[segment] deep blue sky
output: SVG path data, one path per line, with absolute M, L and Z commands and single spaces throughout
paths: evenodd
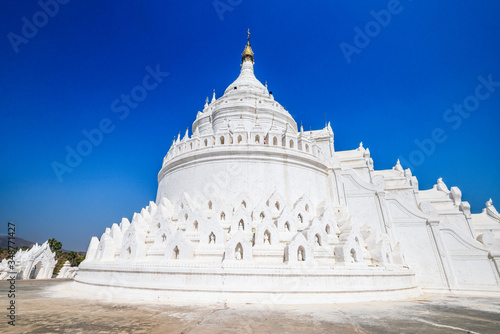
M 105 228 L 138 211 L 156 197 L 157 173 L 173 138 L 189 126 L 214 88 L 219 95 L 237 76 L 247 28 L 251 29 L 256 75 L 262 82 L 267 81 L 276 98 L 307 129 L 323 128 L 325 115 L 333 126 L 336 150 L 355 149 L 361 141 L 370 148 L 376 169 L 392 168 L 398 157 L 415 162 L 416 140 L 428 140 L 436 128 L 441 128 L 447 138 L 413 168 L 422 189 L 429 189 L 440 176 L 450 186 L 458 186 L 474 212 L 480 212 L 489 197 L 500 207 L 500 115 L 500 87 L 496 87 L 458 127 L 457 119 L 447 123 L 443 118 L 446 110 L 471 99 L 480 83 L 478 76 L 500 83 L 500 1 L 402 1 L 388 24 L 373 33 L 368 44 L 351 55 L 351 63 L 347 62 L 340 47 L 343 42 L 354 46 L 355 29 L 373 28 L 371 11 L 387 9 L 389 1 L 252 1 L 222 0 L 218 3 L 237 3 L 219 16 L 212 1 L 72 1 L 60 6 L 58 13 L 44 22 L 37 1 L 1 1 L 0 13 L 0 123 L 2 163 L 0 169 L 0 233 L 6 233 L 8 220 L 17 223 L 17 236 L 40 242 L 53 237 L 63 242 L 64 249 L 85 250 L 91 237 L 101 235 Z M 74 148 L 85 138 L 81 131 L 95 129 L 104 118 L 110 118 L 114 128 L 71 173 L 64 173 L 61 183 L 51 167 L 54 161 L 65 163 L 67 146 Z M 160 70 L 171 73 L 122 121 L 110 108 L 113 101 L 142 83 L 148 65 L 154 69 L 158 63 Z M 36 34 L 18 45 L 17 54 L 8 36 L 11 32 L 22 37 L 23 17 L 32 23 L 34 13 L 41 26 Z

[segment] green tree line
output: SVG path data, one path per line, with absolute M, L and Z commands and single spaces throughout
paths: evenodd
M 53 253 L 57 254 L 55 257 L 57 261 L 53 274 L 58 274 L 60 270 L 66 261 L 69 261 L 72 267 L 77 266 L 85 259 L 85 253 L 79 253 L 75 251 L 64 252 L 62 249 L 62 243 L 53 238 L 48 240 L 49 245 Z

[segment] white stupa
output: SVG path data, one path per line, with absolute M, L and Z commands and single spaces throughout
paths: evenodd
M 361 145 L 354 150 L 337 152 L 334 148 L 334 136 L 330 123 L 322 130 L 304 131 L 254 75 L 254 55 L 249 40 L 243 52 L 240 74 L 219 99 L 214 96 L 196 116 L 191 131 L 173 141 L 159 173 L 157 198 L 129 221 L 125 218 L 106 229 L 100 239 L 93 237 L 75 280 L 74 287 L 82 291 L 124 298 L 136 298 L 160 301 L 264 303 L 326 303 L 406 298 L 427 291 L 439 292 L 500 294 L 499 256 L 500 217 L 490 201 L 482 215 L 471 215 L 469 203 L 461 201 L 461 191 L 456 187 L 448 188 L 440 178 L 431 190 L 419 191 L 416 177 L 398 163 L 390 170 L 374 171 L 370 152 Z

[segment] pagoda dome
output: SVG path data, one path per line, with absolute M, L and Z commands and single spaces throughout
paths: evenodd
M 240 125 L 250 132 L 254 127 L 257 120 L 264 129 L 268 129 L 273 126 L 283 131 L 288 130 L 297 133 L 298 131 L 296 122 L 287 110 L 275 100 L 271 92 L 268 91 L 267 84 L 263 85 L 256 77 L 254 73 L 254 54 L 248 39 L 247 43 L 242 54 L 242 60 L 240 73 L 236 80 L 227 87 L 222 97 L 217 99 L 214 93 L 211 103 L 205 105 L 203 112 L 199 113 L 192 126 L 193 134 L 198 127 L 200 134 L 216 133 L 227 126 L 232 127 Z
M 235 92 L 236 93 L 244 92 L 246 93 L 251 92 L 261 94 L 268 93 L 266 87 L 255 77 L 253 68 L 253 64 L 251 60 L 247 59 L 242 63 L 240 74 L 237 79 L 226 88 L 224 95 L 229 94 Z

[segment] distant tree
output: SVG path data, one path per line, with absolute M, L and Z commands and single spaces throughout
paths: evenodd
M 55 267 L 54 268 L 53 274 L 56 275 L 58 274 L 60 270 L 63 266 L 63 265 L 66 260 L 67 259 L 63 256 L 58 259 Z
M 53 238 L 52 238 L 48 240 L 49 245 L 52 251 L 55 252 L 58 250 L 60 250 L 62 247 L 62 243 Z
M 73 266 L 77 265 L 76 264 L 76 260 L 79 256 L 79 254 L 75 251 L 71 251 L 66 254 L 66 258 L 70 263 Z
M 79 266 L 79 264 L 85 260 L 86 254 L 82 254 L 78 256 L 75 260 L 75 266 Z
M 58 259 L 62 257 L 63 257 L 64 253 L 62 250 L 57 250 L 56 253 L 56 258 Z
M 28 246 L 23 246 L 22 245 L 21 250 L 25 251 L 30 249 L 30 247 Z

